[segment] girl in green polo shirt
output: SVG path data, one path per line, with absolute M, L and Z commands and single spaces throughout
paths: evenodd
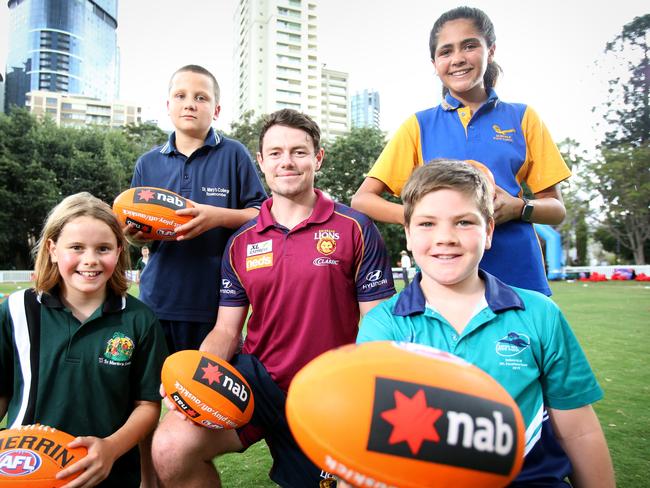
M 0 418 L 8 413 L 8 427 L 38 423 L 51 426 L 77 436 L 70 447 L 83 446 L 89 450 L 86 457 L 62 470 L 57 476 L 61 479 L 81 471 L 81 475 L 74 481 L 82 486 L 107 486 L 138 487 L 141 481 L 140 457 L 137 444 L 146 439 L 156 426 L 160 412 L 159 384 L 161 367 L 167 352 L 162 330 L 153 313 L 142 303 L 127 294 L 129 261 L 126 242 L 118 222 L 107 204 L 87 193 L 80 193 L 66 198 L 49 213 L 36 249 L 35 288 L 14 293 L 0 308 Z M 142 486 L 148 486 L 146 477 Z

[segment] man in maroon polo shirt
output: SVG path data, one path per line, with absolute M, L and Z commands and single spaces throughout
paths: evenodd
M 230 239 L 222 263 L 221 297 L 217 323 L 200 347 L 231 361 L 244 376 L 253 390 L 255 409 L 251 422 L 241 429 L 215 431 L 196 426 L 174 415 L 167 415 L 154 436 L 154 461 L 163 486 L 220 487 L 219 476 L 211 461 L 222 453 L 241 451 L 261 439 L 266 440 L 274 460 L 270 478 L 283 487 L 316 487 L 325 475 L 304 456 L 291 435 L 284 414 L 286 394 L 292 378 L 311 359 L 330 349 L 355 341 L 360 316 L 394 293 L 390 260 L 378 230 L 368 217 L 348 207 L 335 202 L 314 187 L 314 178 L 323 161 L 324 152 L 320 145 L 320 129 L 310 118 L 294 110 L 284 109 L 270 115 L 262 129 L 257 158 L 273 197 L 263 203 L 259 216 L 239 229 Z M 236 354 L 250 304 L 252 310 L 242 351 Z

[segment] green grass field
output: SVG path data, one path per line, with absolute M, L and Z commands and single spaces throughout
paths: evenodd
M 595 406 L 607 438 L 614 463 L 619 488 L 640 488 L 648 485 L 647 477 L 650 472 L 650 356 L 650 284 L 633 282 L 579 283 L 554 282 L 552 286 L 555 299 L 566 315 L 587 354 L 600 383 L 605 391 L 605 398 Z M 266 477 L 272 463 L 266 446 L 261 442 L 243 454 L 228 454 L 216 460 L 222 475 L 223 484 L 227 487 L 270 487 L 277 486 Z M 6 294 L 16 289 L 16 285 L 0 285 L 0 293 Z M 137 287 L 131 291 L 137 293 Z

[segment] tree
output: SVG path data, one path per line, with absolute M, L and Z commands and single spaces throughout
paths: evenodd
M 645 264 L 645 245 L 650 238 L 650 27 L 650 13 L 623 25 L 622 32 L 606 45 L 605 54 L 614 59 L 613 65 L 624 66 L 627 72 L 614 78 L 608 83 L 610 96 L 604 107 L 604 119 L 609 126 L 601 145 L 602 157 L 592 163 L 589 167 L 592 179 L 592 188 L 601 196 L 600 212 L 602 225 L 625 247 L 631 250 L 636 264 Z
M 38 141 L 39 122 L 24 109 L 15 109 L 8 116 L 0 113 L 0 201 L 2 201 L 2 212 L 0 216 L 0 265 L 4 268 L 28 268 L 30 264 L 30 252 L 34 245 L 44 219 L 57 197 L 57 192 L 54 175 L 43 163 L 43 158 Z
M 264 126 L 265 117 L 264 115 L 260 116 L 256 119 L 254 119 L 254 112 L 251 109 L 242 115 L 238 121 L 231 124 L 231 132 L 227 136 L 237 140 L 242 143 L 248 148 L 252 161 L 256 162 L 256 155 L 258 151 L 259 143 L 259 137 L 263 124 Z
M 587 252 L 589 235 L 587 220 L 591 214 L 589 203 L 591 196 L 587 183 L 584 179 L 583 175 L 587 162 L 586 156 L 576 141 L 567 137 L 557 145 L 565 161 L 572 170 L 573 176 L 568 180 L 562 183 L 562 195 L 566 211 L 566 218 L 558 229 L 561 234 L 564 247 L 566 253 L 572 248 L 576 248 L 576 256 L 575 265 L 584 266 L 588 264 Z
M 87 191 L 110 204 L 119 193 L 129 186 L 135 162 L 139 155 L 168 138 L 163 131 L 154 126 L 130 127 L 123 129 L 110 129 L 101 127 L 67 128 L 57 127 L 53 121 L 47 118 L 40 122 L 25 109 L 15 109 L 8 115 L 0 114 L 0 196 L 3 211 L 0 217 L 0 268 L 18 267 L 26 269 L 31 266 L 30 252 L 35 243 L 48 212 L 59 201 L 70 194 Z
M 337 138 L 331 143 L 325 143 L 325 159 L 321 170 L 317 175 L 316 186 L 329 194 L 336 200 L 349 205 L 352 197 L 362 182 L 368 171 L 377 159 L 386 143 L 385 136 L 381 130 L 374 128 L 353 128 L 350 132 Z M 397 258 L 401 250 L 405 248 L 405 240 L 403 228 L 399 225 L 378 223 L 378 227 L 386 244 L 390 256 Z M 399 202 L 394 196 L 392 201 Z

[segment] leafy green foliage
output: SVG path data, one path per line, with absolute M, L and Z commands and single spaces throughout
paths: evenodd
M 49 119 L 39 121 L 24 109 L 15 109 L 8 115 L 0 114 L 0 198 L 3 204 L 0 216 L 0 268 L 10 268 L 27 269 L 31 267 L 30 250 L 37 241 L 43 223 L 50 209 L 66 196 L 86 190 L 109 204 L 122 191 L 129 186 L 135 162 L 139 155 L 168 138 L 164 132 L 152 125 L 130 126 L 123 129 L 109 129 L 101 127 L 69 128 L 58 127 Z
M 601 145 L 602 157 L 590 164 L 591 187 L 600 197 L 600 212 L 602 223 L 620 244 L 631 251 L 637 264 L 645 264 L 645 246 L 650 237 L 650 14 L 646 14 L 623 26 L 622 32 L 606 46 L 606 53 L 627 70 L 626 74 L 610 80 L 610 97 L 605 106 L 604 119 L 608 125 L 608 130 Z
M 562 236 L 563 245 L 567 251 L 572 248 L 576 248 L 576 258 L 574 262 L 568 264 L 582 266 L 588 264 L 587 247 L 588 247 L 589 231 L 587 221 L 591 214 L 589 203 L 591 199 L 591 193 L 583 176 L 587 162 L 586 157 L 580 146 L 575 140 L 568 138 L 558 144 L 560 150 L 565 161 L 571 168 L 573 175 L 570 179 L 562 183 L 562 194 L 566 211 L 566 218 L 558 229 Z

